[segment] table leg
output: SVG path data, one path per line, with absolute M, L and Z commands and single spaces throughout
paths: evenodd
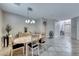
M 28 56 L 28 46 L 29 45 L 25 44 L 26 48 L 26 56 Z

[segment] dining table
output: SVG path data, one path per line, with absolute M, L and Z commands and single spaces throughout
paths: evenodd
M 38 42 L 41 38 L 44 38 L 44 35 L 40 34 L 34 34 L 30 35 L 24 36 L 17 38 L 16 37 L 13 41 L 13 45 L 23 43 L 25 46 L 26 50 L 25 53 L 26 51 L 26 55 L 27 57 L 29 53 L 28 44 L 28 43 L 36 41 Z

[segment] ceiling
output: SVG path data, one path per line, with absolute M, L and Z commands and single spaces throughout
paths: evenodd
M 38 18 L 47 17 L 45 18 L 50 19 L 63 20 L 68 19 L 79 16 L 79 4 L 77 3 L 73 4 L 75 3 L 72 4 L 72 3 L 67 4 L 69 3 L 22 3 L 18 4 L 12 3 L 7 3 L 3 4 L 0 4 L 1 9 L 7 12 L 8 12 L 16 14 L 21 15 L 26 17 L 27 15 L 27 8 L 30 7 L 34 10 L 31 12 L 30 11 L 30 16 L 34 18 Z

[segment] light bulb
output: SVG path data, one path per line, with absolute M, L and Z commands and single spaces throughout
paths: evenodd
M 30 23 L 30 22 L 29 18 L 28 20 L 25 20 L 25 23 Z
M 28 18 L 28 23 L 30 23 L 30 20 Z
M 25 24 L 26 23 L 29 21 L 25 20 Z
M 35 22 L 35 20 L 32 20 L 33 25 Z
M 29 20 L 25 20 L 25 23 L 29 24 L 28 23 L 34 24 L 35 22 L 35 20 L 33 20 L 27 19 Z

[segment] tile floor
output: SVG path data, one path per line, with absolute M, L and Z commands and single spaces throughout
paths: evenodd
M 72 40 L 72 55 L 75 56 L 79 56 L 79 40 Z
M 56 37 L 58 38 L 51 39 L 47 39 L 46 43 L 44 44 L 44 48 L 40 49 L 39 50 L 39 56 L 79 56 L 79 40 L 71 40 L 71 38 L 69 37 Z M 4 49 L 0 50 L 0 55 L 7 56 L 5 55 L 10 55 L 8 54 L 10 50 L 10 48 L 2 48 Z
M 39 55 L 43 56 L 41 55 L 46 56 L 71 56 L 72 54 L 71 55 L 72 50 L 71 43 L 71 39 L 68 37 L 59 37 L 61 38 L 49 39 L 47 40 L 50 41 L 46 44 L 48 44 L 48 48 L 47 51 L 42 51 L 44 52 Z

